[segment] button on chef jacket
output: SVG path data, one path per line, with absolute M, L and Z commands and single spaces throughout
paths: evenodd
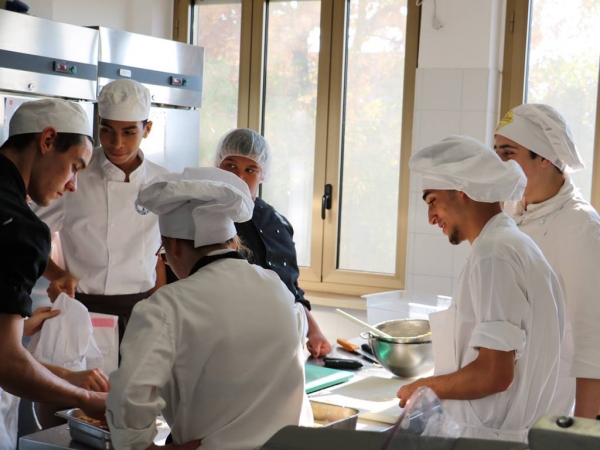
M 571 414 L 575 398 L 575 377 L 600 379 L 600 286 L 600 217 L 591 205 L 585 201 L 569 177 L 555 196 L 542 203 L 528 205 L 524 211 L 519 202 L 506 202 L 505 211 L 516 220 L 519 229 L 527 234 L 537 243 L 558 277 L 565 300 L 566 312 L 565 336 L 561 350 L 561 368 L 556 393 L 551 406 L 550 413 L 558 415 Z
M 252 219 L 247 222 L 235 224 L 237 232 L 242 241 L 252 252 L 249 261 L 262 267 L 276 272 L 294 296 L 296 302 L 300 303 L 310 309 L 310 302 L 304 297 L 304 292 L 298 285 L 299 269 L 297 263 L 297 256 L 293 236 L 293 228 L 287 219 L 276 211 L 273 207 L 260 198 L 256 198 Z
M 50 251 L 50 234 L 48 228 L 31 210 L 26 201 L 26 188 L 21 175 L 16 166 L 6 156 L 0 155 L 0 249 L 3 256 L 0 260 L 0 314 L 13 314 L 25 317 L 32 314 L 31 290 L 37 279 L 41 277 L 46 268 Z M 0 449 L 16 449 L 18 407 L 19 399 L 0 388 Z
M 96 148 L 88 167 L 78 175 L 77 192 L 73 195 L 66 195 L 47 207 L 36 207 L 35 212 L 53 231 L 59 231 L 66 269 L 79 280 L 77 291 L 87 294 L 106 295 L 123 295 L 145 292 L 154 287 L 156 280 L 156 252 L 160 245 L 160 235 L 157 216 L 135 205 L 140 186 L 147 183 L 167 170 L 145 159 L 140 151 L 139 155 L 143 158 L 142 164 L 130 175 L 130 181 L 125 183 L 125 173 L 107 159 L 102 148 Z
M 454 290 L 452 303 L 449 310 L 430 314 L 435 363 L 435 375 L 441 375 L 454 372 L 474 361 L 480 347 L 501 351 L 515 351 L 514 381 L 506 391 L 476 400 L 444 400 L 443 405 L 462 428 L 462 435 L 468 437 L 520 441 L 525 441 L 528 429 L 547 409 L 552 398 L 558 374 L 559 348 L 564 323 L 562 298 L 558 281 L 539 249 L 528 236 L 518 230 L 515 222 L 501 212 L 489 221 L 473 244 L 471 252 Z
M 302 409 L 309 407 L 304 390 L 303 354 L 296 330 L 295 317 L 291 295 L 275 273 L 239 259 L 221 259 L 202 268 L 189 277 L 163 287 L 146 300 L 135 306 L 121 346 L 121 367 L 110 375 L 111 390 L 107 399 L 107 416 L 114 447 L 120 449 L 145 448 L 152 443 L 156 434 L 155 419 L 160 410 L 172 429 L 173 442 L 182 444 L 200 438 L 202 450 L 250 450 L 259 447 L 285 425 L 299 425 Z M 230 250 L 218 250 L 209 255 L 223 254 Z

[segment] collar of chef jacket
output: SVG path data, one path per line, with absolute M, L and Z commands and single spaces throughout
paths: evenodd
M 99 158 L 101 158 L 101 162 L 100 166 L 104 176 L 107 181 L 116 181 L 125 182 L 125 173 L 107 158 L 102 147 L 100 147 Z M 145 181 L 146 163 L 145 157 L 141 149 L 138 149 L 138 156 L 141 158 L 142 162 L 139 167 L 132 172 L 129 177 L 129 182 L 142 185 Z

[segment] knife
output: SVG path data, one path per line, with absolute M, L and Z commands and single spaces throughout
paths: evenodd
M 339 337 L 336 342 L 345 350 L 349 352 L 353 353 L 362 357 L 368 361 L 374 364 L 380 365 L 376 358 L 372 355 L 370 355 L 366 352 L 362 350 L 359 346 Z
M 355 370 L 363 367 L 363 364 L 358 361 L 351 359 L 336 358 L 325 357 L 323 360 L 325 367 L 337 369 L 351 369 Z

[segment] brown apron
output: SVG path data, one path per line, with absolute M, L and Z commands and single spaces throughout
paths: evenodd
M 97 295 L 91 294 L 75 293 L 75 298 L 85 305 L 89 312 L 93 312 L 98 313 L 114 315 L 118 316 L 119 334 L 119 345 L 120 345 L 128 322 L 132 312 L 133 307 L 140 301 L 147 298 L 152 294 L 148 291 L 143 293 L 124 295 Z

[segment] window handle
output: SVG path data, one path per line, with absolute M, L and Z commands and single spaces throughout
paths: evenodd
M 325 220 L 326 216 L 326 210 L 330 210 L 332 206 L 332 185 L 330 184 L 326 184 L 325 187 L 325 191 L 323 196 L 322 199 L 321 216 L 322 220 Z

